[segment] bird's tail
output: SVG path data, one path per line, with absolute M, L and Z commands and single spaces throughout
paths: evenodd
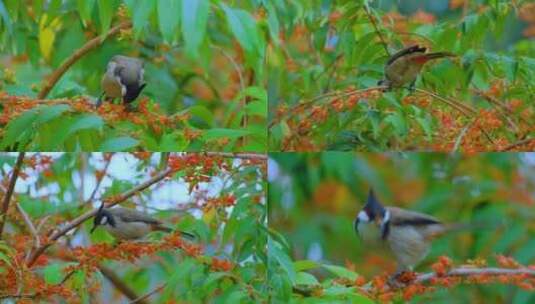
M 499 228 L 504 225 L 500 223 L 478 222 L 472 222 L 468 223 L 452 223 L 443 225 L 448 232 L 453 232 L 469 230 L 475 231 L 482 230 L 494 230 Z
M 160 231 L 169 233 L 175 231 L 174 229 L 161 225 L 157 225 L 153 227 L 154 232 L 155 231 Z M 189 239 L 195 239 L 195 235 L 191 233 L 183 231 L 178 231 L 181 235 L 181 236 L 185 237 Z

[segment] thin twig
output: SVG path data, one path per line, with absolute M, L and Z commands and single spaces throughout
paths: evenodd
M 252 159 L 260 159 L 265 160 L 267 159 L 267 155 L 263 154 L 247 153 L 241 153 L 221 152 L 206 152 L 204 153 L 208 156 L 218 156 L 227 158 L 231 158 Z
M 388 45 L 382 35 L 378 28 L 374 18 L 368 9 L 367 5 L 364 5 L 364 10 L 366 13 L 376 32 L 379 37 L 387 55 L 390 57 L 391 55 L 388 49 Z
M 76 218 L 61 228 L 53 232 L 49 238 L 49 242 L 42 245 L 33 252 L 27 260 L 28 267 L 32 266 L 40 255 L 59 238 L 80 225 L 87 220 L 92 217 L 97 213 L 98 209 L 93 209 Z M 170 169 L 168 169 L 133 188 L 117 196 L 114 196 L 110 199 L 103 201 L 110 201 L 105 204 L 105 209 L 121 203 L 165 178 L 174 171 Z
M 75 63 L 86 54 L 100 45 L 108 38 L 118 33 L 123 29 L 131 27 L 132 23 L 128 21 L 129 22 L 124 22 L 112 28 L 106 33 L 102 36 L 96 37 L 89 41 L 87 43 L 77 50 L 60 65 L 48 78 L 46 83 L 37 96 L 37 99 L 44 99 L 66 71 Z
M 84 203 L 84 205 L 86 205 L 90 203 L 94 200 L 95 197 L 105 176 L 107 172 L 109 166 L 111 162 L 112 157 L 110 157 L 107 161 L 104 167 L 102 176 L 98 181 L 97 179 L 97 183 L 90 196 Z
M 315 104 L 315 102 L 325 98 L 334 97 L 341 98 L 353 95 L 370 91 L 387 89 L 389 87 L 383 86 L 374 86 L 376 87 L 371 87 L 363 89 L 358 89 L 345 92 L 335 91 L 319 95 L 307 101 L 299 103 L 291 108 L 287 110 L 285 114 L 279 117 L 275 117 L 269 124 L 268 129 L 270 129 L 284 118 L 292 114 L 294 114 L 307 108 Z
M 24 152 L 19 152 L 15 165 L 13 169 L 11 177 L 7 191 L 3 199 L 2 205 L 2 209 L 0 215 L 0 239 L 2 239 L 2 234 L 5 223 L 7 219 L 7 214 L 9 207 L 10 200 L 14 191 L 14 189 L 20 170 L 25 154 Z
M 535 278 L 535 271 L 527 268 L 516 269 L 502 268 L 477 268 L 459 267 L 451 270 L 443 276 L 439 276 L 434 272 L 427 273 L 418 275 L 414 283 L 424 283 L 430 281 L 435 278 L 454 277 L 467 277 L 483 275 L 489 275 L 493 276 L 504 275 L 524 275 Z
M 455 142 L 454 146 L 451 151 L 452 153 L 458 151 L 458 150 L 463 139 L 467 132 L 477 120 L 478 118 L 479 117 L 475 117 L 472 121 L 465 126 L 461 131 Z
M 535 141 L 535 138 L 527 138 L 522 140 L 521 140 L 517 142 L 511 144 L 507 146 L 500 150 L 503 152 L 511 150 L 520 146 L 522 146 Z
M 23 219 L 28 229 L 32 235 L 34 239 L 34 247 L 32 248 L 36 248 L 40 247 L 40 237 L 39 237 L 37 229 L 36 229 L 28 215 L 21 206 L 17 203 L 18 204 L 15 204 L 17 209 L 22 216 Z M 30 254 L 30 252 L 27 253 Z
M 151 291 L 144 295 L 138 298 L 134 299 L 129 303 L 131 304 L 138 303 L 142 303 L 142 301 L 143 301 L 152 296 L 152 295 L 157 293 L 163 289 L 167 286 L 167 283 L 163 283 Z
M 32 298 L 36 297 L 36 294 L 17 294 L 13 295 L 7 294 L 3 294 L 5 295 L 0 295 L 0 300 L 3 299 L 7 299 L 14 298 L 12 299 L 21 298 Z
M 475 114 L 476 110 L 460 102 L 459 102 L 445 98 L 439 95 L 429 91 L 423 89 L 417 88 L 414 89 L 417 91 L 433 97 L 449 105 L 459 111 L 464 115 L 470 117 L 470 114 L 465 111 L 467 111 L 471 113 L 471 114 Z
M 243 74 L 240 67 L 232 57 L 222 48 L 218 46 L 214 45 L 211 44 L 210 47 L 217 50 L 221 52 L 221 53 L 231 64 L 237 73 L 238 75 L 241 89 L 242 93 L 245 89 L 245 83 L 244 79 Z
M 100 271 L 112 284 L 116 288 L 124 294 L 128 299 L 133 300 L 139 299 L 139 298 L 135 291 L 125 284 L 125 282 L 111 269 L 100 264 L 98 267 Z M 149 303 L 141 299 L 136 301 L 136 303 L 140 303 L 142 304 Z

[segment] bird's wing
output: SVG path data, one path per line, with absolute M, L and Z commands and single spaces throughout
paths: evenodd
M 407 225 L 420 226 L 442 224 L 438 219 L 432 216 L 422 213 L 406 210 L 400 208 L 394 207 L 388 207 L 391 213 L 391 217 L 390 221 L 392 225 L 403 226 Z
M 426 49 L 425 47 L 421 47 L 417 45 L 413 45 L 405 48 L 399 51 L 390 57 L 391 58 L 387 61 L 387 65 L 389 65 L 391 64 L 399 58 L 405 56 L 409 54 L 418 52 L 421 53 L 425 53 Z
M 132 209 L 128 208 L 116 207 L 117 208 L 108 209 L 117 216 L 120 216 L 123 221 L 126 222 L 144 222 L 149 224 L 160 225 L 162 224 L 162 222 L 142 212 Z

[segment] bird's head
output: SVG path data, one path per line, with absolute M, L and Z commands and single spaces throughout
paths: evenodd
M 378 200 L 373 189 L 370 188 L 368 196 L 367 201 L 363 209 L 359 211 L 355 219 L 354 226 L 355 231 L 358 233 L 358 228 L 359 224 L 368 224 L 375 223 L 380 226 L 384 226 L 385 223 L 389 221 L 389 213 L 382 204 Z
M 104 203 L 102 203 L 97 212 L 97 213 L 94 218 L 93 225 L 92 229 L 91 229 L 90 233 L 93 233 L 96 228 L 100 225 L 106 225 L 108 224 L 114 227 L 115 227 L 115 220 L 112 214 L 107 210 L 102 207 L 104 207 Z

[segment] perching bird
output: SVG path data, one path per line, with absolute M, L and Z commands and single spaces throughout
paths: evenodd
M 379 81 L 377 85 L 382 85 L 387 86 L 389 90 L 393 88 L 401 88 L 407 84 L 410 84 L 410 89 L 413 90 L 418 75 L 423 67 L 428 61 L 446 57 L 454 57 L 457 55 L 447 52 L 425 53 L 427 48 L 414 45 L 403 49 L 394 54 L 387 62 L 384 69 L 385 79 Z
M 103 98 L 108 99 L 121 98 L 124 104 L 129 107 L 132 102 L 137 98 L 146 85 L 143 78 L 144 74 L 143 62 L 139 59 L 120 55 L 117 55 L 112 57 L 107 66 L 107 70 L 103 76 L 101 82 L 103 93 L 97 102 L 97 107 L 101 105 Z
M 102 226 L 111 234 L 119 240 L 131 240 L 143 238 L 152 231 L 172 232 L 173 230 L 163 225 L 163 223 L 158 220 L 153 218 L 146 214 L 132 209 L 119 207 L 111 208 L 103 208 L 104 204 L 102 204 L 94 218 L 94 225 L 90 232 L 92 233 L 98 226 Z M 194 234 L 180 231 L 183 236 L 190 238 L 195 238 Z
M 354 222 L 354 229 L 362 241 L 367 245 L 386 245 L 396 259 L 398 264 L 396 276 L 404 271 L 410 270 L 425 258 L 430 249 L 432 239 L 447 232 L 461 228 L 467 227 L 467 225 L 461 224 L 444 224 L 434 217 L 421 213 L 394 207 L 384 207 L 377 199 L 373 190 L 369 190 L 367 202 L 363 209 L 359 212 Z

